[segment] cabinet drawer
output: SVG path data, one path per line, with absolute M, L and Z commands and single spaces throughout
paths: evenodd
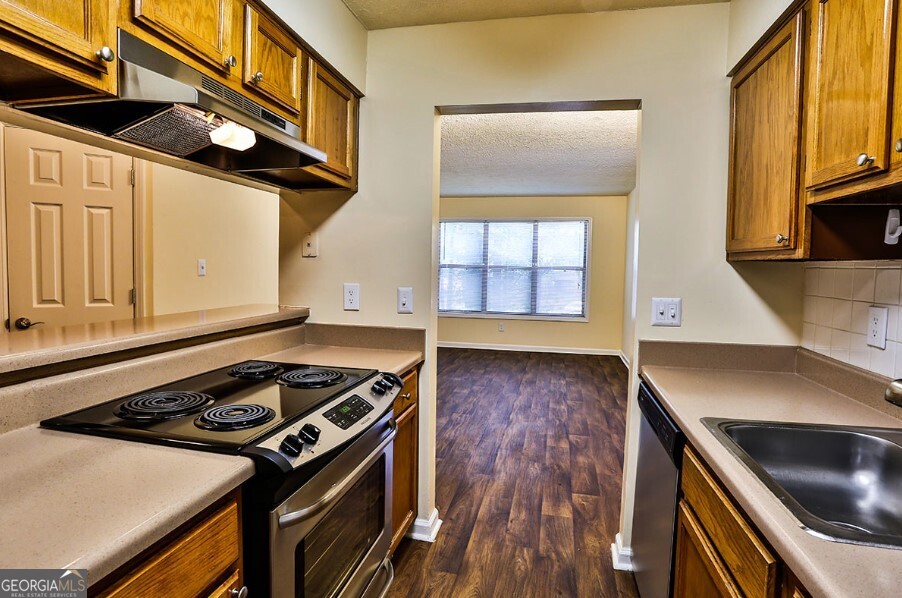
M 118 598 L 152 596 L 165 596 L 169 598 L 192 597 L 200 595 L 228 572 L 236 567 L 239 557 L 239 527 L 237 502 L 231 501 L 138 566 L 100 596 Z
M 400 393 L 395 399 L 393 407 L 396 417 L 403 413 L 409 406 L 417 402 L 418 398 L 418 376 L 415 370 L 403 377 L 404 384 Z
M 684 453 L 682 477 L 682 490 L 687 501 L 743 592 L 750 596 L 775 596 L 777 561 L 713 477 L 702 464 L 698 456 L 687 446 Z
M 677 521 L 676 560 L 678 564 L 674 580 L 674 598 L 731 597 L 739 598 L 743 594 L 736 585 L 725 565 L 695 516 L 684 500 L 680 501 Z
M 233 598 L 232 591 L 240 588 L 239 582 L 240 578 L 239 570 L 234 570 L 226 580 L 209 594 L 209 598 Z

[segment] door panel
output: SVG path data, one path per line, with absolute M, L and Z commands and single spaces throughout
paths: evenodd
M 809 188 L 816 188 L 882 171 L 888 167 L 888 118 L 896 0 L 819 0 L 813 12 L 817 18 L 817 38 L 816 53 L 813 59 L 813 119 L 811 127 L 807 184 Z M 866 160 L 860 165 L 857 157 L 865 153 Z
M 791 249 L 797 245 L 797 212 L 800 200 L 799 176 L 800 166 L 801 96 L 801 69 L 803 49 L 804 12 L 800 14 L 764 48 L 756 59 L 735 77 L 732 84 L 732 130 L 727 250 L 732 252 Z
M 131 158 L 33 131 L 10 127 L 5 130 L 5 157 L 10 314 L 12 321 L 22 316 L 52 327 L 132 318 L 131 290 L 133 286 L 133 202 L 130 178 Z
M 302 53 L 296 42 L 275 23 L 252 7 L 247 5 L 245 22 L 246 30 L 245 83 L 295 114 L 300 113 Z
M 232 25 L 232 0 L 193 0 L 189 3 L 182 0 L 134 0 L 135 18 L 181 48 L 192 53 L 220 71 L 226 70 L 225 61 L 231 52 L 230 44 Z

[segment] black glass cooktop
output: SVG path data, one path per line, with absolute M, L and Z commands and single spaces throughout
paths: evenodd
M 42 427 L 162 444 L 184 446 L 204 450 L 233 453 L 306 414 L 320 405 L 376 374 L 376 370 L 341 368 L 255 360 L 233 365 L 137 393 L 41 422 Z

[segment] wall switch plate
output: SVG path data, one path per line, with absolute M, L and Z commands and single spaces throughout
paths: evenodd
M 412 287 L 398 287 L 397 292 L 397 312 L 400 314 L 413 314 L 413 292 Z
M 652 326 L 680 327 L 682 316 L 682 302 L 681 298 L 652 298 Z
M 318 257 L 318 234 L 314 232 L 309 232 L 304 234 L 302 245 L 302 257 Z
M 882 349 L 886 349 L 886 343 L 888 316 L 888 308 L 875 306 L 870 306 L 868 315 L 867 342 L 868 345 Z
M 202 277 L 206 276 L 206 259 L 197 259 L 197 276 Z
M 344 283 L 343 288 L 343 302 L 345 311 L 359 311 L 360 307 L 360 287 L 359 283 Z
M 499 322 L 498 325 L 498 330 L 499 332 L 503 332 L 505 331 L 505 327 L 504 323 Z

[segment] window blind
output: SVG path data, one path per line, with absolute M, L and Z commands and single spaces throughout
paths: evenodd
M 440 224 L 439 291 L 439 313 L 583 318 L 586 314 L 590 219 L 536 219 L 532 220 L 443 220 Z

